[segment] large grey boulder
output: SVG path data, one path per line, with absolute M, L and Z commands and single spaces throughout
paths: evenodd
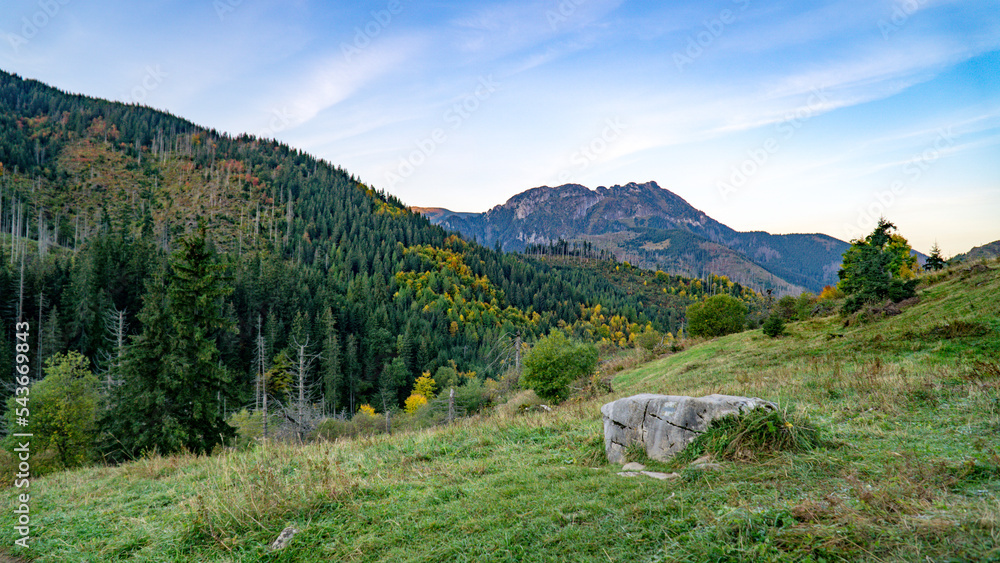
M 627 447 L 634 443 L 643 444 L 648 458 L 665 461 L 680 451 L 699 434 L 705 432 L 714 419 L 737 413 L 746 412 L 758 407 L 777 408 L 773 403 L 757 398 L 723 395 L 715 394 L 699 398 L 650 394 L 640 394 L 610 402 L 602 406 L 606 454 L 611 463 L 623 463 Z

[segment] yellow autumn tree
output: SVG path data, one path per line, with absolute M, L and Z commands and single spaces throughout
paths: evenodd
M 844 295 L 836 286 L 826 285 L 822 291 L 819 296 L 819 300 L 826 300 L 842 298 Z
M 424 372 L 421 376 L 416 379 L 413 390 L 413 394 L 417 394 L 422 395 L 429 400 L 434 397 L 435 380 L 431 376 L 430 372 Z
M 404 407 L 404 412 L 411 414 L 417 411 L 422 406 L 428 402 L 426 397 L 422 395 L 413 393 L 405 400 Z
M 434 397 L 435 380 L 431 377 L 430 372 L 424 372 L 421 376 L 417 378 L 410 396 L 404 401 L 404 410 L 408 413 L 413 413 Z

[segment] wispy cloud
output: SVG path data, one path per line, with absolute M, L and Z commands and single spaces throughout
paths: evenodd
M 287 107 L 292 120 L 291 127 L 297 126 L 309 121 L 322 111 L 344 101 L 367 85 L 399 69 L 418 54 L 424 43 L 418 38 L 408 37 L 404 38 L 388 38 L 357 53 L 355 60 L 347 61 L 341 53 L 331 54 L 312 64 L 291 81 L 277 96 L 272 98 L 272 104 L 277 107 Z
M 592 27 L 621 4 L 623 0 L 585 0 L 587 1 L 517 2 L 498 3 L 483 7 L 474 8 L 471 12 L 455 17 L 449 27 L 454 36 L 455 45 L 460 52 L 479 61 L 495 60 L 513 54 L 527 54 L 527 60 L 521 66 L 531 68 L 554 59 L 560 55 L 577 50 L 589 42 L 580 38 L 582 32 Z M 553 46 L 548 43 L 554 40 L 561 41 L 561 45 Z

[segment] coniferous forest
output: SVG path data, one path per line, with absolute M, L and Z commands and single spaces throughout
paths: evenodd
M 120 389 L 114 402 L 122 409 L 161 407 L 160 431 L 177 415 L 168 406 L 181 401 L 196 411 L 229 412 L 261 402 L 258 375 L 300 361 L 310 396 L 328 413 L 354 413 L 362 403 L 401 406 L 419 375 L 448 366 L 481 379 L 498 376 L 506 368 L 503 347 L 516 336 L 527 343 L 557 327 L 583 340 L 628 348 L 642 332 L 678 333 L 686 306 L 708 294 L 729 293 L 753 304 L 759 295 L 716 275 L 698 281 L 639 269 L 598 256 L 538 248 L 529 256 L 499 253 L 436 227 L 395 198 L 369 187 L 343 169 L 272 140 L 221 134 L 160 111 L 64 93 L 35 81 L 0 72 L 0 365 L 12 366 L 16 321 L 31 323 L 32 372 L 41 378 L 46 359 L 69 350 L 81 353 L 104 388 Z M 177 438 L 176 446 L 204 452 L 212 444 L 175 436 L 138 438 L 132 449 Z M 114 425 L 122 417 L 110 416 L 105 430 L 139 436 L 142 428 Z M 289 393 L 293 384 L 280 378 L 266 384 L 268 393 Z M 207 417 L 203 434 L 227 434 Z

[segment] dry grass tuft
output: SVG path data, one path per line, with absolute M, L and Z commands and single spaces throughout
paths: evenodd
M 189 533 L 196 537 L 209 538 L 226 548 L 237 535 L 255 531 L 271 531 L 281 522 L 291 517 L 300 518 L 325 506 L 348 497 L 362 485 L 356 473 L 343 469 L 336 444 L 320 444 L 303 447 L 281 444 L 266 444 L 249 451 L 228 453 L 212 459 L 214 467 L 208 472 L 209 476 L 191 506 L 191 521 Z

